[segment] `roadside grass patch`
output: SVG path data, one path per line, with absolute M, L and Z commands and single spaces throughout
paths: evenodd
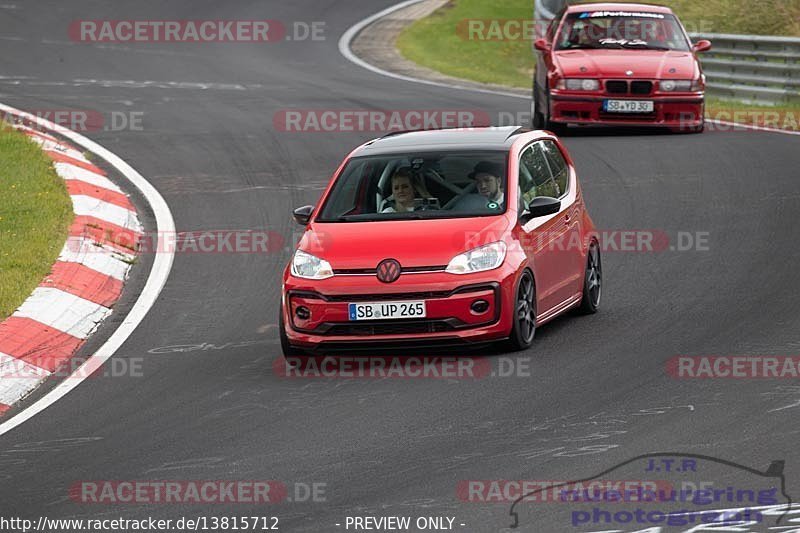
M 0 120 L 0 320 L 5 319 L 16 310 L 50 271 L 66 240 L 69 226 L 73 218 L 72 205 L 63 180 L 56 174 L 51 161 L 43 151 L 25 135 L 12 129 L 6 122 Z

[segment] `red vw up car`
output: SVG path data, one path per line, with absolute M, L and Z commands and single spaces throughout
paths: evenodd
M 532 114 L 534 128 L 556 129 L 567 124 L 585 124 L 660 126 L 688 132 L 701 132 L 704 128 L 704 108 L 705 78 L 696 54 L 710 49 L 711 42 L 703 40 L 693 45 L 684 28 L 669 8 L 638 4 L 597 3 L 569 6 L 551 22 L 545 38 L 536 40 L 537 66 L 533 83 Z
M 547 132 L 505 127 L 394 133 L 359 146 L 342 162 L 317 206 L 305 206 L 294 211 L 294 218 L 306 229 L 284 273 L 280 314 L 280 337 L 285 356 L 409 347 L 463 346 L 503 341 L 513 350 L 530 347 L 536 327 L 575 307 L 592 314 L 600 304 L 602 276 L 599 247 L 571 158 L 558 138 Z

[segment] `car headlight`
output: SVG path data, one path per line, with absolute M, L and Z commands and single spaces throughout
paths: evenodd
M 596 91 L 600 89 L 600 84 L 598 80 L 594 79 L 564 79 L 566 89 L 576 91 Z
M 334 276 L 333 270 L 329 262 L 297 249 L 293 257 L 291 265 L 291 272 L 294 276 L 307 279 L 320 280 L 329 278 Z
M 507 248 L 505 243 L 501 241 L 479 247 L 458 255 L 451 260 L 446 269 L 446 272 L 454 274 L 467 274 L 491 270 L 500 267 L 505 260 Z
M 660 90 L 663 92 L 687 92 L 700 89 L 695 89 L 696 83 L 690 80 L 662 80 L 660 83 Z

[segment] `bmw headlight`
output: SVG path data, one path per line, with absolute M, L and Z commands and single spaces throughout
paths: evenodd
M 690 80 L 662 80 L 660 83 L 660 90 L 663 92 L 688 92 L 693 90 L 697 90 L 694 83 Z
M 565 85 L 567 90 L 580 91 L 596 91 L 600 89 L 600 84 L 598 80 L 594 79 L 565 79 Z
M 446 269 L 446 272 L 454 274 L 467 274 L 491 270 L 500 267 L 505 260 L 507 248 L 505 243 L 501 241 L 479 247 L 458 255 L 451 260 Z
M 326 279 L 334 276 L 333 270 L 329 262 L 307 253 L 297 249 L 293 257 L 291 265 L 291 274 L 300 278 L 318 280 Z

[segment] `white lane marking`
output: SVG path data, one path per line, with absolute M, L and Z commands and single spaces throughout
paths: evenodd
M 392 13 L 425 0 L 407 0 L 383 10 L 357 23 L 346 31 L 340 39 L 338 45 L 340 53 L 348 60 L 355 64 L 380 75 L 405 81 L 453 89 L 470 91 L 526 99 L 530 97 L 513 93 L 481 88 L 464 86 L 429 80 L 420 79 L 390 72 L 379 68 L 363 60 L 354 54 L 351 49 L 352 41 L 361 30 L 375 21 Z
M 122 253 L 112 248 L 96 244 L 93 240 L 82 237 L 69 237 L 58 258 L 59 261 L 75 263 L 79 263 L 102 274 L 124 281 L 135 256 Z
M 117 205 L 106 202 L 96 198 L 84 195 L 72 195 L 71 197 L 75 214 L 81 216 L 92 216 L 111 223 L 137 232 L 141 232 L 141 227 L 135 213 L 130 210 Z
M 46 370 L 29 364 L 22 360 L 15 358 L 0 352 L 0 403 L 7 405 L 13 405 L 35 388 L 43 380 L 47 378 L 51 373 Z
M 774 128 L 731 122 L 712 119 L 707 119 L 707 123 L 712 123 L 717 125 L 726 126 L 732 128 L 744 128 L 750 130 L 793 135 L 800 136 L 800 131 L 792 131 Z
M 55 288 L 37 287 L 12 316 L 31 319 L 78 338 L 85 339 L 96 329 L 98 324 L 111 313 L 111 309 L 74 295 Z
M 72 164 L 61 162 L 55 164 L 56 171 L 64 180 L 71 180 L 80 181 L 119 193 L 123 193 L 121 189 L 114 184 L 111 180 L 103 176 Z
M 85 380 L 90 375 L 83 371 L 84 367 L 97 368 L 106 362 L 133 333 L 155 303 L 169 276 L 174 259 L 174 251 L 168 247 L 163 247 L 164 252 L 156 254 L 150 274 L 144 288 L 133 306 L 118 328 L 98 350 L 79 368 L 40 399 L 12 418 L 0 424 L 0 435 L 7 433 L 53 404 L 63 397 Z M 167 203 L 156 189 L 132 167 L 118 156 L 97 143 L 71 130 L 0 103 L 0 111 L 17 114 L 42 126 L 56 132 L 100 157 L 114 167 L 141 191 L 154 213 L 156 220 L 156 229 L 160 240 L 166 235 L 175 234 L 175 224 Z M 162 242 L 157 249 L 162 249 Z
M 462 90 L 530 100 L 530 96 L 482 88 L 465 86 L 416 78 L 387 71 L 373 65 L 363 60 L 354 54 L 351 48 L 352 41 L 360 31 L 375 21 L 390 14 L 425 0 L 407 0 L 390 7 L 362 20 L 346 30 L 340 39 L 338 45 L 340 53 L 349 61 L 361 67 L 380 75 L 404 81 L 458 90 Z M 800 135 L 800 132 L 791 131 L 715 120 L 708 120 L 709 123 L 741 127 L 752 130 L 793 135 Z

